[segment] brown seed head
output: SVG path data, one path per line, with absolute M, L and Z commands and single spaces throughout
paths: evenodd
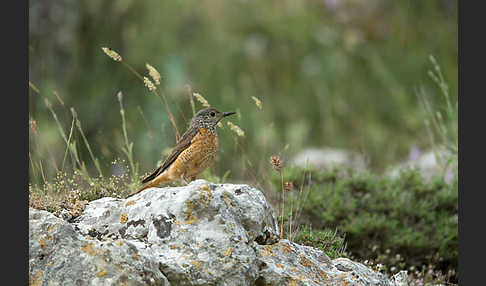
M 280 171 L 282 169 L 283 165 L 281 159 L 277 156 L 271 156 L 270 158 L 270 162 L 273 169 L 277 171 Z
M 288 181 L 284 183 L 284 188 L 289 191 L 293 191 L 294 189 L 294 185 L 292 181 Z

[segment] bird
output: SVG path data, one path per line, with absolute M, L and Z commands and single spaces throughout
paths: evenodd
M 165 160 L 154 172 L 143 179 L 141 183 L 145 185 L 138 190 L 135 195 L 148 188 L 163 185 L 175 181 L 180 181 L 186 184 L 194 180 L 196 176 L 202 173 L 212 162 L 217 152 L 219 144 L 216 129 L 217 123 L 225 117 L 235 114 L 237 112 L 221 112 L 214 108 L 208 107 L 197 112 L 191 120 L 189 127 L 186 131 L 180 138 L 171 152 Z

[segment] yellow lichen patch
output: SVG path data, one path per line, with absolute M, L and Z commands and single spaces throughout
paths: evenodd
M 48 244 L 48 240 L 51 240 L 51 237 L 46 235 L 47 236 L 43 236 L 38 239 L 38 242 L 41 247 L 42 248 L 46 248 Z
M 293 281 L 290 281 L 288 285 L 291 286 L 297 286 L 298 285 L 296 281 L 295 280 L 291 280 Z
M 197 213 L 198 212 L 194 211 L 194 203 L 189 201 L 186 201 L 186 205 L 187 209 L 186 214 L 185 224 L 195 224 L 198 222 Z
M 207 206 L 208 206 L 212 199 L 212 193 L 210 188 L 208 184 L 205 184 L 198 187 L 202 192 L 201 193 L 201 201 Z
M 120 219 L 120 223 L 124 224 L 126 223 L 128 219 L 128 215 L 126 213 L 122 213 Z
M 323 280 L 327 280 L 328 279 L 328 275 L 323 271 L 319 269 L 317 271 L 319 275 Z
M 103 270 L 97 273 L 97 275 L 98 277 L 102 277 L 107 274 L 107 271 L 105 270 Z
M 195 260 L 193 261 L 192 262 L 193 265 L 196 269 L 199 268 L 200 263 L 198 263 L 200 262 Z
M 82 247 L 81 248 L 82 251 L 92 256 L 94 256 L 98 253 L 97 252 L 94 247 L 93 243 L 90 242 L 88 243 Z
M 41 270 L 37 270 L 35 274 L 35 278 L 32 276 L 29 277 L 29 285 L 34 286 L 39 286 L 43 283 L 42 282 L 43 275 Z
M 259 251 L 260 256 L 265 257 L 272 256 L 273 254 L 271 245 L 265 245 L 264 248 Z
M 306 278 L 305 277 L 305 276 L 302 272 L 296 279 L 300 281 Z
M 225 264 L 224 268 L 228 270 L 231 270 L 233 268 L 233 264 L 232 263 L 229 263 Z
M 133 205 L 137 202 L 134 200 L 130 200 L 132 201 L 128 201 L 125 205 L 125 207 L 132 205 Z
M 285 243 L 279 243 L 279 246 L 282 248 L 283 252 L 288 253 L 290 253 L 291 249 L 289 245 Z
M 281 264 L 277 263 L 275 265 L 280 268 L 283 269 L 285 268 L 285 266 Z
M 233 251 L 233 249 L 234 248 L 230 247 L 229 248 L 221 253 L 222 256 L 225 257 L 231 255 Z
M 300 264 L 306 267 L 311 267 L 315 266 L 314 263 L 311 262 L 311 261 L 304 257 L 301 257 L 301 259 L 299 261 Z
M 131 258 L 135 260 L 138 260 L 140 256 L 141 255 L 135 252 L 134 251 L 131 255 Z
M 123 241 L 122 240 L 119 240 L 115 243 L 119 246 L 122 246 L 123 245 Z
M 228 207 L 232 207 L 235 205 L 233 205 L 231 197 L 228 197 L 230 196 L 226 193 L 223 194 L 223 199 Z
M 54 233 L 56 230 L 56 226 L 54 225 L 49 225 L 48 229 L 47 227 L 47 232 L 50 234 Z

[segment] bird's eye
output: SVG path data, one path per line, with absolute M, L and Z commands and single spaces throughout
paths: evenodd
M 215 116 L 215 112 L 211 112 L 210 114 L 213 118 Z

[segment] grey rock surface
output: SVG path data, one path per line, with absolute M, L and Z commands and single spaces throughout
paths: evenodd
M 82 214 L 68 222 L 47 212 L 33 209 L 29 209 L 29 271 L 31 285 L 259 285 L 345 285 L 396 285 L 393 281 L 359 263 L 343 258 L 332 260 L 323 252 L 313 248 L 299 245 L 284 239 L 278 239 L 279 232 L 274 212 L 261 191 L 246 185 L 224 184 L 212 184 L 202 180 L 197 180 L 183 187 L 151 188 L 126 199 L 104 198 L 89 203 Z

